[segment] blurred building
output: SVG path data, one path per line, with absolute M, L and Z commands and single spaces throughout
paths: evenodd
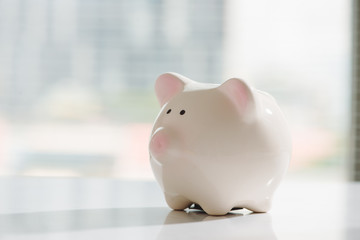
M 35 2 L 27 0 L 0 1 L 0 113 L 19 118 L 36 114 L 33 107 L 48 101 L 44 96 L 51 95 L 58 88 L 65 89 L 74 85 L 84 89 L 94 91 L 99 98 L 113 94 L 125 89 L 152 89 L 153 82 L 160 73 L 168 71 L 180 72 L 200 81 L 217 82 L 221 81 L 222 63 L 223 23 L 223 0 L 213 0 L 178 1 L 174 0 L 137 0 L 133 1 L 119 0 L 102 1 L 98 0 L 39 0 Z
M 331 176 L 339 175 L 340 166 L 346 162 L 347 155 L 350 100 L 351 18 L 351 1 L 336 0 L 332 1 L 320 0 L 293 1 L 281 0 L 268 1 L 234 0 L 104 0 L 0 0 L 0 174 L 97 176 L 152 177 L 147 150 L 151 126 L 159 109 L 153 89 L 155 78 L 163 72 L 174 71 L 198 81 L 219 83 L 233 76 L 241 77 L 256 87 L 272 94 L 277 100 L 288 119 L 293 137 L 294 150 L 290 169 L 313 171 L 316 177 L 320 171 L 328 169 Z

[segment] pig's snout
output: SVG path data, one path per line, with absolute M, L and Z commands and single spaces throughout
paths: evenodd
M 150 141 L 150 151 L 153 156 L 158 157 L 156 156 L 161 156 L 166 150 L 168 148 L 169 142 L 168 138 L 162 129 L 160 129 L 154 133 Z

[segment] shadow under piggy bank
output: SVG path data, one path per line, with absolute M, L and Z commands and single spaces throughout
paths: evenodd
M 144 226 L 157 225 L 162 225 L 167 217 L 169 212 L 169 208 L 159 207 L 150 207 L 148 208 L 118 208 L 96 209 L 79 209 L 52 211 L 34 212 L 22 213 L 0 214 L 0 236 L 5 235 L 36 233 L 68 232 L 82 230 L 91 230 L 111 228 L 120 228 Z
M 225 239 L 243 237 L 254 239 L 276 239 L 271 224 L 271 218 L 269 214 L 249 214 L 249 212 L 235 211 L 223 216 L 211 216 L 200 210 L 172 211 L 168 208 L 162 207 L 156 207 L 152 208 L 121 208 L 99 209 L 84 209 L 21 213 L 0 214 L 0 237 L 6 235 L 11 235 L 35 233 L 50 233 L 69 232 L 81 230 L 111 229 L 118 229 L 132 227 L 161 226 L 161 230 L 157 236 L 149 236 L 149 238 L 166 239 L 174 239 L 174 235 L 178 239 L 188 238 L 191 239 Z
M 160 232 L 157 239 L 159 240 L 166 239 L 245 239 L 277 239 L 272 227 L 272 222 L 271 217 L 268 213 L 261 214 L 257 214 L 241 211 L 231 212 L 223 216 L 211 216 L 202 211 L 195 211 L 191 210 L 189 211 L 171 211 L 168 215 Z

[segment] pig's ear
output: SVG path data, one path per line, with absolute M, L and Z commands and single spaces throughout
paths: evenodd
M 253 93 L 253 92 L 249 86 L 242 80 L 237 78 L 231 78 L 219 86 L 218 89 L 227 96 L 236 107 L 236 108 L 241 115 L 245 118 L 249 120 L 254 118 L 255 112 L 255 99 Z
M 180 74 L 174 73 L 164 73 L 157 78 L 155 85 L 155 89 L 156 95 L 161 106 L 162 106 L 166 103 L 174 96 L 178 93 L 184 90 L 185 85 L 189 82 L 192 81 L 181 75 Z

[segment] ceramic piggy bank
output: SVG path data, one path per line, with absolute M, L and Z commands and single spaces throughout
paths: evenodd
M 156 94 L 162 108 L 154 124 L 149 145 L 151 165 L 155 176 L 164 192 L 167 204 L 174 210 L 182 210 L 194 204 L 198 205 L 207 213 L 211 215 L 224 215 L 234 208 L 245 208 L 255 212 L 267 212 L 271 206 L 272 195 L 278 186 L 287 169 L 290 158 L 291 150 L 290 136 L 285 119 L 274 98 L 264 92 L 254 89 L 241 80 L 236 78 L 229 79 L 220 85 L 199 83 L 175 73 L 166 73 L 158 77 L 155 86 Z

